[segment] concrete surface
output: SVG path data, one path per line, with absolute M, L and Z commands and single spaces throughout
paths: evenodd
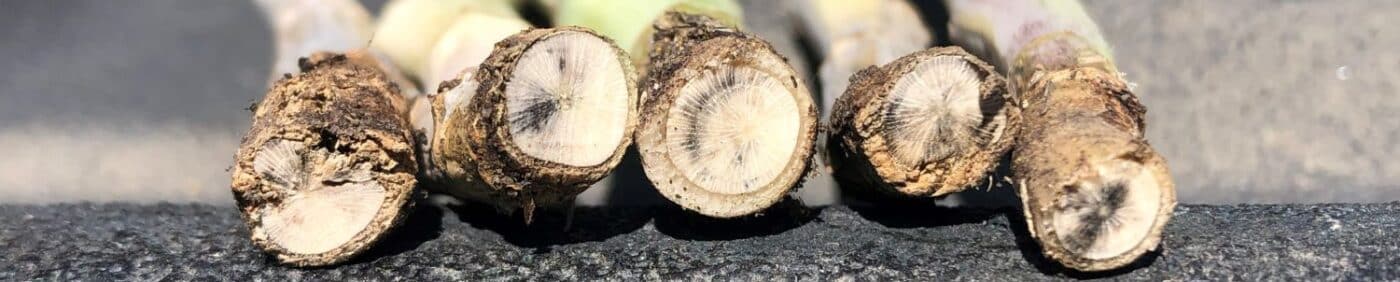
M 1400 138 L 1400 90 L 1396 82 L 1400 69 L 1400 31 L 1393 24 L 1400 2 L 1384 0 L 1113 1 L 1085 0 L 1091 14 L 1099 20 L 1121 63 L 1149 108 L 1149 137 L 1170 163 L 1183 203 L 1379 202 L 1400 200 Z M 0 203 L 44 203 L 86 201 L 230 203 L 227 172 L 237 141 L 250 122 L 245 108 L 262 95 L 271 53 L 270 34 L 253 5 L 246 1 L 141 0 L 137 1 L 56 0 L 52 1 L 0 1 L 0 71 Z M 764 22 L 755 30 L 781 42 L 785 15 L 779 11 L 750 11 L 751 22 Z M 623 195 L 597 190 L 590 196 L 615 203 L 633 194 L 648 195 L 647 187 L 630 186 Z M 803 197 L 827 197 L 833 194 L 815 183 Z M 746 7 L 771 10 L 760 1 L 746 1 Z M 638 180 L 640 170 L 624 171 L 629 179 Z M 370 10 L 377 10 L 383 1 L 370 1 Z M 799 54 L 785 54 L 797 61 L 805 58 Z M 810 183 L 830 182 L 820 176 Z
M 1318 281 L 1351 280 L 1383 281 L 1400 279 L 1400 202 L 1381 204 L 1182 206 L 1168 226 L 1163 250 L 1121 271 L 1091 274 L 1067 272 L 1042 258 L 1014 212 L 934 209 L 899 210 L 838 207 L 803 209 L 794 206 L 760 217 L 722 223 L 700 219 L 672 208 L 585 208 L 577 211 L 571 229 L 564 230 L 560 215 L 554 214 L 525 229 L 517 218 L 505 218 L 475 207 L 425 208 L 412 215 L 403 227 L 368 254 L 345 265 L 319 269 L 295 269 L 279 266 L 253 247 L 237 214 L 226 206 L 195 204 L 132 205 L 126 204 L 0 205 L 0 269 L 0 281 L 54 280 L 520 280 L 818 280 L 1009 281 L 1108 278 L 1131 280 L 1233 280 L 1256 281 L 1295 280 Z
M 1400 1 L 1377 0 L 1355 1 L 1286 1 L 1276 0 L 1208 1 L 1201 0 L 1141 1 L 1089 0 L 1085 4 L 1113 45 L 1121 68 L 1136 85 L 1143 103 L 1148 106 L 1148 139 L 1168 159 L 1182 201 L 1219 203 L 1242 202 L 1370 202 L 1400 200 L 1400 153 L 1400 56 L 1400 32 L 1394 15 L 1400 14 Z

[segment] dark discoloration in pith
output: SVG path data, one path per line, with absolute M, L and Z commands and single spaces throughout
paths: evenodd
M 895 97 L 886 104 L 886 111 L 883 119 L 886 123 L 885 137 L 892 143 L 905 142 L 928 142 L 933 146 L 923 146 L 920 159 L 924 161 L 940 161 L 954 155 L 977 149 L 976 144 L 984 143 L 980 136 L 963 133 L 977 131 L 977 124 L 959 124 L 958 118 L 951 110 L 945 109 L 937 113 L 929 136 L 914 136 L 919 138 L 904 138 L 893 128 L 910 129 L 911 120 L 899 117 L 916 110 L 906 106 L 906 97 Z M 941 95 L 945 95 L 943 99 L 948 100 L 948 92 L 952 89 L 945 88 Z M 948 105 L 946 100 L 944 105 Z
M 702 130 L 704 129 L 703 123 L 698 116 L 688 121 L 689 122 L 684 125 L 689 129 L 683 139 L 682 145 L 693 160 L 701 158 L 701 152 L 700 147 Z
M 555 119 L 551 118 L 560 110 L 560 101 L 552 94 L 539 89 L 532 89 L 528 97 L 536 97 L 531 104 L 518 114 L 512 116 L 510 121 L 512 127 L 522 131 L 539 132 L 551 121 Z
M 734 93 L 734 86 L 736 79 L 733 72 L 724 72 L 728 75 L 718 76 L 717 86 L 714 93 L 698 93 L 694 95 L 700 95 L 694 103 L 686 105 L 682 105 L 684 111 L 689 112 L 691 117 L 684 126 L 686 126 L 688 130 L 683 139 L 682 145 L 692 158 L 692 160 L 697 160 L 702 158 L 701 145 L 701 135 L 706 133 L 707 123 L 712 122 L 711 111 L 707 111 L 706 108 L 723 103 Z
M 1121 182 L 1112 182 L 1096 189 L 1073 186 L 1064 187 L 1068 194 L 1065 205 L 1060 212 L 1067 213 L 1088 210 L 1079 215 L 1077 229 L 1068 231 L 1071 236 L 1061 237 L 1067 249 L 1076 252 L 1083 252 L 1093 245 L 1100 237 L 1111 231 L 1120 224 L 1117 218 L 1117 214 L 1126 203 L 1127 195 L 1126 184 Z

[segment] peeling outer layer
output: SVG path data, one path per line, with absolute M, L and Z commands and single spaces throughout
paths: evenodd
M 528 222 L 535 207 L 571 203 L 573 197 L 611 172 L 617 165 L 631 140 L 637 121 L 637 107 L 636 78 L 627 55 L 610 40 L 587 29 L 576 27 L 553 28 L 525 30 L 498 42 L 490 56 L 474 71 L 468 71 L 461 78 L 443 83 L 433 105 L 438 135 L 431 149 L 436 169 L 450 182 L 447 188 L 452 194 L 492 204 L 503 210 L 522 209 Z M 518 64 L 528 49 L 553 37 L 572 33 L 582 33 L 604 40 L 614 52 L 625 78 L 627 115 L 621 141 L 606 159 L 595 165 L 580 166 L 542 159 L 528 154 L 513 141 L 507 99 L 507 87 Z M 448 101 L 444 94 L 452 91 L 469 91 L 470 96 L 457 103 Z
M 1159 246 L 1163 230 L 1176 204 L 1174 188 L 1164 160 L 1150 146 L 1143 136 L 1145 111 L 1117 74 L 1091 64 L 1059 70 L 1042 70 L 1033 74 L 1022 94 L 1024 100 L 1023 125 L 1012 165 L 1030 232 L 1039 241 L 1045 255 L 1068 267 L 1083 271 L 1102 271 L 1124 266 Z
M 755 214 L 773 205 L 801 183 L 811 170 L 817 126 L 816 108 L 805 85 L 782 56 L 777 54 L 767 42 L 705 16 L 674 12 L 669 12 L 656 21 L 647 73 L 640 86 L 643 98 L 643 118 L 636 135 L 644 171 L 662 195 L 683 208 L 711 217 L 730 218 Z M 782 169 L 768 181 L 747 191 L 723 194 L 709 189 L 728 187 L 702 187 L 677 167 L 668 139 L 668 132 L 683 126 L 678 124 L 668 124 L 674 107 L 680 107 L 681 92 L 687 84 L 706 76 L 740 68 L 751 69 L 781 86 L 784 94 L 791 95 L 796 117 L 794 147 L 790 156 L 782 158 Z M 720 174 L 720 178 L 732 176 Z
M 406 122 L 396 107 L 401 106 L 400 88 L 378 69 L 359 63 L 344 55 L 321 53 L 300 61 L 301 72 L 277 81 L 256 108 L 252 127 L 243 139 L 235 159 L 231 186 L 237 205 L 249 227 L 253 243 L 285 264 L 300 266 L 321 266 L 342 262 L 364 251 L 402 220 L 408 211 L 417 168 L 413 153 L 413 142 Z M 326 224 L 315 219 L 363 224 L 363 228 Z M 368 203 L 363 206 L 340 206 L 345 203 Z
M 510 213 L 522 206 L 512 194 L 500 192 L 484 183 L 478 172 L 475 156 L 471 152 L 465 133 L 469 126 L 466 115 L 474 113 L 469 110 L 470 99 L 477 90 L 477 82 L 473 76 L 477 67 L 469 67 L 457 78 L 439 83 L 437 94 L 429 96 L 428 103 L 430 113 L 430 121 L 419 121 L 426 124 L 417 125 L 421 137 L 427 140 L 427 146 L 420 148 L 423 185 L 426 189 L 487 204 L 495 208 L 502 213 Z
M 900 196 L 933 197 L 963 190 L 984 180 L 1010 148 L 1020 124 L 1020 110 L 1002 78 L 991 66 L 957 47 L 936 47 L 905 56 L 883 66 L 870 67 L 856 74 L 851 80 L 851 85 L 836 102 L 831 119 L 826 156 L 834 175 L 843 181 L 861 187 L 874 187 L 878 190 Z M 980 116 L 974 126 L 965 130 L 973 134 L 958 134 L 947 128 L 940 129 L 928 140 L 898 140 L 889 132 L 899 130 L 891 119 L 892 108 L 904 103 L 892 96 L 901 80 L 915 79 L 923 65 L 935 63 L 936 59 L 951 59 L 964 63 L 976 77 L 978 93 L 974 102 Z M 895 142 L 926 142 L 927 146 L 945 146 L 942 158 L 921 156 L 915 162 L 901 161 Z M 928 91 L 942 91 L 934 95 L 953 95 L 955 85 L 924 85 Z M 947 96 L 934 99 L 943 100 L 944 111 L 951 111 Z M 938 127 L 946 127 L 946 121 L 935 120 Z M 951 114 L 937 119 L 955 119 Z

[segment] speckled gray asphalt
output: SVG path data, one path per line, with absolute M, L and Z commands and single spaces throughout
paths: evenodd
M 1293 280 L 1400 280 L 1400 203 L 1343 205 L 1287 205 L 1181 206 L 1169 226 L 1163 249 L 1121 271 L 1090 274 L 1065 271 L 1041 258 L 1013 213 L 946 209 L 881 209 L 838 207 L 806 209 L 792 203 L 760 217 L 722 223 L 701 219 L 672 208 L 577 209 L 572 226 L 565 232 L 562 216 L 554 213 L 526 228 L 515 218 L 493 215 L 477 207 L 422 207 L 395 233 L 369 253 L 343 266 L 307 270 L 280 266 L 252 246 L 243 223 L 231 207 L 188 204 L 71 204 L 47 206 L 0 206 L 0 266 L 0 281 L 59 280 L 186 280 L 264 278 L 275 281 L 284 279 L 463 280 L 536 278 L 540 280 L 758 280 L 826 280 L 845 277 L 860 280 L 1030 280 L 1078 278 L 1122 278 L 1136 280 L 1186 279 Z

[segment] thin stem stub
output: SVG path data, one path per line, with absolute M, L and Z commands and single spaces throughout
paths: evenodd
M 1019 124 L 1019 109 L 1007 90 L 1005 82 L 992 67 L 957 47 L 937 47 L 907 55 L 886 65 L 868 68 L 853 77 L 851 85 L 837 101 L 831 119 L 827 157 L 837 177 L 847 183 L 863 187 L 883 187 L 882 191 L 900 195 L 921 197 L 938 196 L 962 190 L 983 180 L 1010 148 L 1012 137 Z
M 725 218 L 753 214 L 776 203 L 802 180 L 809 170 L 816 130 L 816 109 L 809 93 L 790 66 L 766 42 L 718 23 L 705 16 L 669 12 L 658 21 L 653 44 L 654 50 L 641 88 L 647 98 L 643 107 L 644 117 L 636 136 L 645 172 L 663 196 L 685 208 L 708 216 Z
M 487 202 L 507 210 L 522 208 L 528 219 L 534 207 L 563 203 L 613 171 L 630 142 L 636 122 L 638 98 L 635 86 L 635 75 L 625 54 L 609 40 L 583 28 L 565 27 L 527 30 L 504 39 L 478 69 L 464 73 L 459 79 L 445 83 L 433 102 L 436 127 L 431 153 L 436 174 L 452 180 L 444 189 L 454 194 Z
M 256 109 L 253 124 L 240 147 L 233 167 L 232 190 L 255 244 L 284 263 L 301 266 L 328 265 L 344 261 L 363 251 L 382 237 L 385 232 L 400 222 L 410 206 L 417 168 L 408 123 L 401 114 L 399 87 L 374 65 L 339 54 L 320 53 L 302 60 L 302 72 L 276 82 Z

